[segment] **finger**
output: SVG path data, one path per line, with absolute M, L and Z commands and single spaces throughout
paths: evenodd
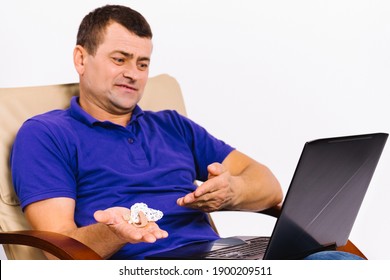
M 185 204 L 184 201 L 184 197 L 181 197 L 177 199 L 177 205 L 182 206 L 186 205 Z
M 158 228 L 153 228 L 148 231 L 150 232 L 144 233 L 143 237 L 143 241 L 146 242 L 152 243 L 156 241 L 158 239 L 164 238 L 168 237 L 168 232 L 164 231 L 157 227 Z
M 102 210 L 99 210 L 94 213 L 94 217 L 96 221 L 101 223 L 108 224 L 113 224 L 114 222 L 110 214 Z
M 150 233 L 148 233 L 143 236 L 143 241 L 148 243 L 152 243 L 156 242 L 157 238 L 152 234 Z
M 155 230 L 154 230 L 150 233 L 152 234 L 158 239 L 164 238 L 168 237 L 168 232 L 164 231 L 166 230 L 157 229 Z
M 209 179 L 202 184 L 193 192 L 193 195 L 194 199 L 190 202 L 194 202 L 196 201 L 203 196 L 211 193 L 217 190 L 218 190 L 218 180 L 213 178 L 217 177 L 215 176 L 209 176 Z
M 161 238 L 167 238 L 169 235 L 167 231 L 163 230 L 161 230 L 160 234 L 161 232 Z
M 190 201 L 185 198 L 187 197 L 182 197 L 177 200 L 177 204 L 180 206 L 185 207 L 197 209 L 198 208 L 196 204 L 196 203 L 195 199 L 194 201 Z
M 183 197 L 182 197 L 177 200 L 177 204 L 180 206 L 184 206 L 188 204 L 193 203 L 196 199 L 193 192 L 188 194 Z

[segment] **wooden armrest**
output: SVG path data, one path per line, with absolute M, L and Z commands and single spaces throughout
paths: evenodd
M 346 244 L 347 245 L 337 247 L 336 249 L 337 251 L 341 251 L 351 253 L 361 257 L 364 259 L 368 259 L 367 258 L 350 240 L 348 240 Z
M 0 244 L 6 244 L 25 245 L 37 248 L 45 251 L 55 256 L 60 259 L 69 260 L 101 260 L 102 258 L 93 250 L 84 244 L 68 236 L 57 233 L 44 231 L 30 230 L 26 231 L 0 232 Z
M 259 213 L 271 216 L 277 218 L 280 216 L 281 210 L 281 205 L 278 205 L 274 206 L 270 208 L 260 211 L 256 212 Z

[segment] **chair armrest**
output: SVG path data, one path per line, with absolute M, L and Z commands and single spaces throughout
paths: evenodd
M 365 255 L 349 240 L 348 240 L 346 244 L 344 246 L 340 246 L 336 248 L 337 251 L 341 251 L 351 253 L 361 257 L 364 259 L 367 259 Z M 281 205 L 278 205 L 273 207 L 257 212 L 258 213 L 267 215 L 277 218 L 280 216 L 281 210 Z
M 340 246 L 336 248 L 337 251 L 341 251 L 351 253 L 356 255 L 362 257 L 362 258 L 367 260 L 367 257 L 352 243 L 349 239 L 346 244 L 344 246 Z
M 277 218 L 280 216 L 281 210 L 281 204 L 274 206 L 270 208 L 260 211 L 256 212 L 262 214 L 263 214 Z
M 52 232 L 33 230 L 23 231 L 0 232 L 0 244 L 6 244 L 25 245 L 37 248 L 45 251 L 60 259 L 69 260 L 101 260 L 102 258 L 93 250 L 84 244 L 72 238 L 62 234 Z

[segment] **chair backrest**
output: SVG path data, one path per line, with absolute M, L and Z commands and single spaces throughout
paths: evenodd
M 10 150 L 16 134 L 24 121 L 33 116 L 39 114 L 55 109 L 64 109 L 68 107 L 71 97 L 78 94 L 78 84 L 65 84 L 61 85 L 56 85 L 14 88 L 0 88 L 0 193 L 1 197 L 0 204 L 0 231 L 4 232 L 31 229 L 23 214 L 12 184 L 9 162 Z M 146 110 L 158 111 L 164 109 L 174 109 L 183 115 L 187 115 L 180 87 L 176 80 L 172 77 L 165 74 L 161 75 L 149 78 L 144 95 L 140 103 L 141 107 Z M 17 245 L 4 245 L 4 250 L 8 259 L 46 259 L 41 251 L 37 249 L 25 246 Z

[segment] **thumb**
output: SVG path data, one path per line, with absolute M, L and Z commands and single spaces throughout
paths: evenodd
M 112 219 L 110 214 L 104 211 L 100 210 L 99 210 L 94 213 L 94 217 L 96 221 L 101 223 L 108 224 L 112 224 L 115 222 Z
M 208 171 L 209 173 L 208 178 L 210 179 L 219 175 L 223 173 L 225 170 L 224 166 L 220 163 L 213 163 L 208 166 Z

